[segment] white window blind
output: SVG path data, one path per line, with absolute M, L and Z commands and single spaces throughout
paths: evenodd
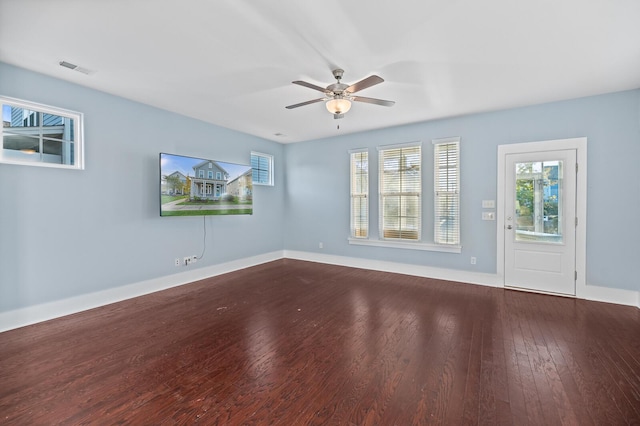
M 434 202 L 435 214 L 434 243 L 439 244 L 456 245 L 460 244 L 460 202 L 459 191 L 460 187 L 459 170 L 459 138 L 451 138 L 442 140 L 434 140 Z
M 368 151 L 351 151 L 350 156 L 351 196 L 351 236 L 357 238 L 368 238 L 369 209 L 369 203 L 368 199 L 369 183 Z
M 252 181 L 256 185 L 263 185 L 272 186 L 274 185 L 273 172 L 273 156 L 255 152 L 251 152 Z
M 390 147 L 379 147 L 379 154 L 380 221 L 381 235 L 383 239 L 393 239 L 417 241 L 420 239 L 421 225 L 421 148 L 419 144 Z

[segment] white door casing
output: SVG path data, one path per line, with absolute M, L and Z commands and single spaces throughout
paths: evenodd
M 541 292 L 547 292 L 584 297 L 586 293 L 586 181 L 587 138 L 574 138 L 568 139 L 505 145 L 498 146 L 497 239 L 497 266 L 498 282 L 505 286 Z M 562 243 L 540 243 L 516 240 L 515 211 L 517 206 L 514 201 L 515 163 L 530 161 L 551 161 L 562 151 L 569 151 L 569 158 L 562 160 L 578 164 L 577 175 L 572 173 L 573 183 L 564 182 L 564 195 L 573 188 L 575 192 L 575 201 L 563 202 Z M 567 236 L 571 245 L 576 245 L 574 249 L 568 248 L 573 254 L 573 260 L 557 252 L 567 250 L 566 243 Z M 529 223 L 531 233 L 544 232 L 542 221 L 535 223 Z M 526 236 L 527 232 L 526 228 L 519 233 Z M 565 165 L 565 177 L 568 170 Z M 513 182 L 507 183 L 511 177 Z M 558 279 L 561 283 L 558 288 Z

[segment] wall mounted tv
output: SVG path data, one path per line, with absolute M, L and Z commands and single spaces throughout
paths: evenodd
M 160 167 L 160 216 L 167 216 L 234 215 L 249 215 L 253 214 L 252 191 L 252 170 L 250 166 L 206 159 L 164 153 L 160 153 L 159 161 Z

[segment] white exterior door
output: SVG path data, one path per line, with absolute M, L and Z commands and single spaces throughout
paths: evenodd
M 576 293 L 576 149 L 507 154 L 505 160 L 504 229 L 504 286 L 544 292 L 572 295 Z

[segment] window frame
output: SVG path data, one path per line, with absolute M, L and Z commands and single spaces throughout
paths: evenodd
M 270 186 L 274 186 L 274 159 L 273 155 L 258 152 L 254 151 L 251 151 L 250 165 L 252 166 L 252 185 Z M 265 170 L 259 168 L 257 169 L 253 168 L 253 156 L 267 159 L 268 164 L 267 175 L 268 179 L 267 182 L 259 182 L 254 179 L 254 170 Z
M 4 151 L 4 140 L 5 132 L 11 133 L 3 127 L 0 133 L 0 163 L 9 164 L 76 170 L 84 170 L 85 166 L 84 151 L 84 114 L 80 112 L 20 99 L 0 95 L 0 103 L 3 111 L 5 105 L 37 112 L 40 117 L 40 123 L 42 123 L 42 115 L 48 114 L 73 120 L 73 126 L 74 140 L 68 142 L 73 143 L 73 164 L 64 164 L 52 163 L 41 161 L 22 161 L 19 159 L 13 159 L 5 158 Z M 34 128 L 40 129 L 40 133 L 37 137 L 41 145 L 47 140 L 42 133 L 43 125 Z
M 349 150 L 350 174 L 350 238 L 361 239 L 367 239 L 369 236 L 370 204 L 369 200 L 370 174 L 369 164 L 370 166 L 369 152 L 367 148 Z M 360 188 L 366 190 L 358 192 L 355 187 L 356 170 L 353 169 L 357 161 L 354 156 L 365 153 L 367 165 L 365 173 L 361 173 L 366 175 L 366 188 Z M 362 230 L 355 218 L 354 204 L 355 198 L 364 199 L 366 204 L 366 228 Z M 362 162 L 362 158 L 360 158 L 359 162 Z
M 347 242 L 352 245 L 401 249 L 425 251 L 458 254 L 462 253 L 462 246 L 459 244 L 437 244 L 433 242 L 435 237 L 431 241 L 415 240 L 408 240 L 386 239 L 382 238 L 381 226 L 379 222 L 378 229 L 379 234 L 372 237 L 369 231 L 369 238 L 358 238 L 350 235 Z M 425 155 L 435 155 L 435 150 L 430 154 L 422 149 L 423 141 L 415 141 L 417 142 L 402 144 L 378 146 L 377 149 L 379 158 L 381 150 L 396 147 L 416 145 L 421 145 L 421 187 L 428 175 L 424 175 L 422 172 Z M 420 203 L 421 215 L 421 226 L 431 221 L 435 223 L 435 219 L 425 215 L 426 212 L 424 203 L 429 197 L 425 192 L 424 187 L 422 187 Z M 378 209 L 380 210 L 381 201 L 380 194 L 380 178 L 378 175 Z M 369 156 L 369 164 L 372 161 L 377 162 L 379 167 L 380 158 L 376 159 Z M 379 215 L 378 220 L 382 221 L 382 216 L 379 210 Z M 369 228 L 371 225 L 371 217 L 369 217 Z M 453 138 L 443 138 L 442 140 L 449 140 Z M 458 164 L 458 174 L 460 170 L 460 164 Z M 374 169 L 374 173 L 379 172 L 379 170 Z M 436 139 L 432 141 L 440 141 L 440 139 Z M 458 214 L 461 216 L 461 209 Z M 458 137 L 454 139 L 461 140 Z M 433 198 L 435 201 L 435 194 Z
M 423 198 L 422 183 L 422 141 L 416 141 L 407 143 L 381 146 L 378 147 L 378 182 L 379 226 L 379 239 L 385 241 L 407 243 L 420 243 L 422 235 L 422 202 Z M 385 229 L 384 224 L 385 220 L 384 205 L 386 197 L 392 197 L 383 192 L 384 186 L 384 152 L 387 151 L 410 149 L 418 148 L 419 162 L 419 172 L 417 197 L 418 201 L 416 205 L 418 210 L 416 224 L 415 238 L 402 238 L 402 224 L 397 232 L 401 233 L 399 238 L 389 237 L 385 237 Z M 412 193 L 399 191 L 396 196 L 403 198 L 408 198 Z M 403 214 L 400 212 L 398 216 L 399 221 L 402 222 Z M 401 171 L 399 166 L 398 170 Z
M 433 180 L 434 185 L 433 192 L 434 226 L 434 244 L 445 246 L 460 247 L 461 234 L 460 177 L 460 137 L 449 137 L 432 140 L 434 161 L 433 166 L 434 173 Z M 442 216 L 440 209 L 440 197 L 444 195 L 447 197 L 453 197 L 456 208 L 454 223 L 454 231 L 452 237 L 442 238 L 442 234 L 440 231 L 440 219 Z M 444 146 L 455 146 L 455 154 L 452 158 L 452 163 L 456 167 L 450 166 L 448 155 L 447 156 L 445 168 L 449 169 L 453 169 L 454 178 L 452 183 L 449 182 L 449 172 L 446 173 L 447 182 L 443 184 L 446 190 L 442 190 L 442 186 L 439 171 L 442 169 L 438 153 L 439 149 Z M 447 200 L 447 204 L 451 203 Z

